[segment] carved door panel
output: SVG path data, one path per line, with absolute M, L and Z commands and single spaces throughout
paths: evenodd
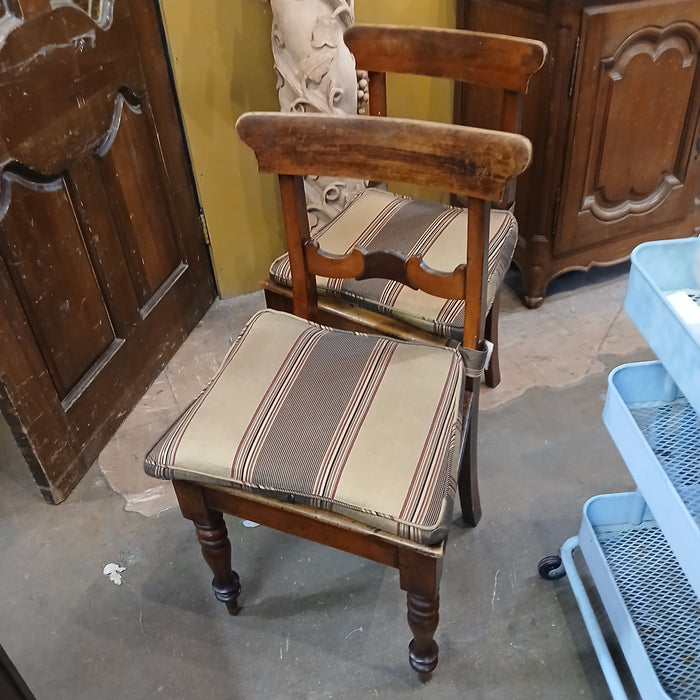
M 0 5 L 0 395 L 1 406 L 46 500 L 60 502 L 82 476 L 120 422 L 211 303 L 214 293 L 211 269 L 169 79 L 155 0 L 3 0 Z
M 685 217 L 693 206 L 698 154 L 696 147 L 700 101 L 700 3 L 694 0 L 664 3 L 639 2 L 584 9 L 573 123 L 571 130 L 570 153 L 559 227 L 555 243 L 556 254 L 610 240 L 643 228 L 648 230 Z

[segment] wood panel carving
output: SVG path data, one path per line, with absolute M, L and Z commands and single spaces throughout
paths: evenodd
M 84 12 L 100 27 L 105 28 L 111 24 L 113 13 L 114 0 L 51 0 L 50 5 L 55 8 L 62 6 L 71 6 L 80 9 Z
M 47 501 L 60 502 L 78 481 L 125 416 L 214 298 L 211 271 L 170 86 L 155 3 L 132 0 L 2 0 L 0 19 L 0 249 L 0 407 Z
M 4 189 L 11 190 L 12 207 L 8 206 L 0 223 L 0 251 L 59 396 L 63 400 L 85 372 L 116 340 L 90 261 L 79 226 L 76 221 L 64 178 L 58 177 L 45 184 L 5 172 L 2 179 Z M 21 231 L 21 238 L 10 236 L 12 231 Z M 3 199 L 10 200 L 7 193 Z
M 358 91 L 361 109 L 366 99 L 366 92 L 358 83 L 354 59 L 342 40 L 343 31 L 354 23 L 354 0 L 270 0 L 274 17 L 272 28 L 272 48 L 278 80 L 277 85 L 281 111 L 289 111 L 355 114 L 358 110 Z M 310 228 L 313 233 L 335 217 L 365 186 L 364 182 L 348 179 L 310 176 L 306 178 L 306 191 Z M 360 80 L 366 85 L 366 78 L 361 75 Z
M 698 31 L 692 24 L 680 23 L 665 28 L 649 27 L 632 34 L 611 57 L 603 59 L 598 104 L 606 108 L 596 111 L 593 142 L 598 145 L 597 159 L 589 164 L 586 193 L 581 209 L 604 221 L 614 221 L 631 213 L 642 214 L 659 205 L 683 181 L 686 167 L 679 150 L 692 134 L 688 111 L 696 72 L 698 45 Z M 620 150 L 628 155 L 625 160 L 619 158 Z M 661 77 L 674 75 L 673 82 Z M 630 124 L 629 113 L 636 115 Z
M 133 106 L 123 98 L 117 102 L 118 121 L 97 153 L 100 157 L 98 164 L 104 187 L 115 194 L 111 202 L 112 212 L 117 222 L 128 269 L 143 312 L 144 307 L 151 305 L 154 294 L 174 275 L 181 269 L 180 265 L 185 259 L 174 233 L 177 229 L 170 215 L 167 193 L 164 188 L 157 153 L 151 148 L 143 148 L 140 144 L 151 144 L 150 120 L 144 115 L 140 103 Z M 133 167 L 136 149 L 140 149 L 137 169 Z M 127 182 L 117 174 L 125 171 L 131 174 Z M 163 212 L 168 216 L 169 222 L 162 221 Z M 147 190 L 149 194 L 147 200 L 143 195 Z M 154 201 L 158 202 L 159 207 L 154 207 Z
M 586 270 L 595 265 L 606 265 L 625 260 L 637 244 L 644 241 L 691 236 L 700 230 L 700 3 L 696 0 L 557 0 L 457 0 L 458 27 L 537 38 L 549 45 L 550 59 L 547 67 L 536 76 L 524 105 L 523 132 L 534 142 L 533 166 L 519 179 L 515 214 L 519 225 L 519 242 L 513 259 L 523 275 L 523 297 L 527 306 L 536 307 L 544 301 L 548 281 L 569 270 Z M 495 108 L 471 98 L 461 105 L 460 119 L 480 125 L 495 114 Z
M 685 217 L 693 205 L 697 165 L 693 157 L 700 110 L 700 29 L 696 23 L 683 19 L 661 22 L 643 21 L 634 11 L 632 3 L 629 7 L 623 4 L 603 13 L 595 9 L 585 10 L 581 56 L 578 67 L 579 85 L 575 105 L 568 180 L 553 250 L 556 256 L 606 243 L 640 232 L 641 222 L 650 231 Z M 643 2 L 644 11 L 651 16 L 654 6 Z

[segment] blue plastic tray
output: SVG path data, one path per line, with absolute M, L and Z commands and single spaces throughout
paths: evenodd
M 603 420 L 628 468 L 661 528 L 696 594 L 700 599 L 700 418 L 660 362 L 621 365 L 610 374 L 608 393 L 603 413 Z
M 642 497 L 637 492 L 597 496 L 589 500 L 584 507 L 583 516 L 578 542 L 642 698 L 673 698 L 679 700 L 696 700 L 700 695 L 700 628 L 699 601 L 680 568 L 663 534 Z M 583 616 L 591 614 L 590 605 L 582 605 Z
M 650 242 L 639 245 L 632 253 L 630 274 L 625 302 L 625 310 L 696 410 L 700 412 L 700 238 Z

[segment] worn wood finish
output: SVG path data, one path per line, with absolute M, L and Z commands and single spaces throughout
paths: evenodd
M 296 175 L 309 173 L 408 183 L 489 200 L 500 200 L 507 183 L 526 169 L 531 159 L 531 148 L 528 140 L 520 135 L 406 119 L 300 113 L 251 112 L 240 116 L 236 126 L 241 139 L 257 153 L 259 171 Z
M 315 278 L 309 274 L 308 265 L 308 259 L 305 248 L 306 243 L 310 240 L 309 226 L 306 211 L 305 191 L 302 177 L 282 173 L 278 176 L 283 215 L 283 219 L 287 248 L 291 263 L 296 268 L 304 271 L 303 277 L 299 279 L 295 288 L 294 301 L 294 314 L 309 319 L 314 319 L 318 300 Z
M 542 67 L 547 49 L 541 42 L 513 37 L 452 29 L 361 25 L 357 24 L 344 32 L 344 41 L 355 57 L 358 67 L 368 71 L 387 73 L 409 73 L 493 86 L 520 93 L 526 93 L 531 76 Z
M 444 29 L 433 29 L 409 27 L 355 25 L 347 30 L 345 37 L 348 46 L 355 56 L 358 69 L 367 70 L 369 81 L 369 110 L 371 116 L 387 116 L 387 72 L 412 73 L 458 80 L 455 95 L 455 113 L 461 114 L 464 81 L 471 81 L 482 87 L 486 86 L 501 97 L 500 123 L 496 122 L 488 126 L 515 133 L 519 132 L 521 123 L 523 95 L 527 90 L 533 74 L 543 65 L 547 51 L 544 44 L 534 40 Z M 498 304 L 487 310 L 489 320 L 487 339 L 494 343 L 491 366 L 485 370 L 485 380 L 488 386 L 495 387 L 500 381 L 497 340 L 498 308 Z M 515 180 L 511 179 L 502 190 L 498 201 L 501 206 L 510 207 L 515 198 Z M 284 298 L 274 299 L 277 289 L 276 284 L 265 284 L 268 305 L 278 307 L 285 304 Z M 381 333 L 384 325 L 378 317 L 377 323 L 369 329 Z M 455 203 L 465 206 L 466 199 L 453 193 Z M 370 176 L 368 180 L 372 186 L 384 180 Z M 336 302 L 330 301 L 328 307 L 332 307 Z M 338 309 L 342 317 L 345 310 Z M 453 290 L 452 294 L 462 294 Z M 283 298 L 286 292 L 280 291 Z
M 202 488 L 207 506 L 215 511 L 223 511 L 242 519 L 254 519 L 272 528 L 347 552 L 354 553 L 361 549 L 364 558 L 398 569 L 405 568 L 406 586 L 418 587 L 417 580 L 410 584 L 412 572 L 409 563 L 415 563 L 415 559 L 408 560 L 402 552 L 410 551 L 419 559 L 429 559 L 440 560 L 444 554 L 444 544 L 429 546 L 418 544 L 356 521 L 346 516 L 300 504 L 293 504 L 256 494 L 219 487 Z M 187 484 L 197 489 L 201 485 Z
M 483 251 L 488 250 L 490 206 L 489 202 L 473 198 L 469 202 L 468 214 L 467 265 L 465 295 L 465 315 L 463 333 L 463 346 L 472 348 L 477 347 L 479 340 L 483 338 L 485 317 L 483 310 L 485 306 L 487 278 L 487 258 Z
M 271 172 L 276 168 L 288 175 L 300 175 L 311 172 L 321 175 L 339 175 L 379 181 L 405 181 L 451 192 L 461 196 L 503 201 L 516 178 L 529 164 L 529 144 L 518 135 L 466 128 L 460 133 L 451 126 L 399 119 L 311 114 L 295 114 L 292 120 L 283 119 L 288 115 L 265 113 L 250 113 L 241 117 L 237 125 L 241 138 L 257 152 L 260 171 Z M 431 275 L 424 265 L 414 260 L 411 264 L 413 286 L 446 298 L 461 298 L 462 272 L 457 269 L 448 275 Z M 357 257 L 352 262 L 335 259 L 328 263 L 326 276 L 356 276 Z M 322 274 L 321 258 L 314 249 L 311 254 L 316 274 Z M 286 184 L 282 194 L 283 200 L 291 198 L 291 189 Z M 471 304 L 481 305 L 481 291 Z M 484 242 L 478 233 L 475 238 L 477 247 Z M 463 163 L 454 154 L 468 154 Z M 479 331 L 469 330 L 473 342 Z M 489 373 L 491 385 L 497 375 Z M 305 291 L 300 298 L 299 305 L 309 292 Z M 296 218 L 297 213 L 284 214 Z M 397 144 L 392 148 L 387 147 L 388 143 Z
M 429 270 L 418 258 L 403 262 L 394 255 L 384 256 L 383 262 L 392 261 L 391 268 L 375 269 L 371 274 L 392 278 L 444 298 L 465 298 L 464 346 L 474 348 L 484 336 L 486 275 L 485 245 L 488 240 L 489 205 L 485 200 L 500 199 L 507 184 L 527 166 L 527 148 L 520 135 L 464 128 L 461 135 L 444 125 L 405 120 L 309 115 L 251 113 L 240 117 L 237 127 L 243 140 L 254 149 L 261 171 L 281 171 L 282 201 L 290 203 L 285 215 L 293 283 L 294 312 L 319 321 L 317 305 L 312 310 L 306 302 L 311 287 L 316 298 L 315 276 L 365 277 L 365 252 L 356 250 L 344 257 L 322 255 L 316 244 L 309 241 L 307 228 L 302 232 L 299 213 L 305 211 L 302 189 L 297 187 L 292 197 L 291 178 L 310 172 L 426 184 L 428 176 L 432 186 L 472 198 L 468 212 L 469 230 L 466 266 L 446 273 Z M 464 521 L 475 526 L 480 516 L 476 455 L 476 439 L 465 440 L 466 448 L 460 471 L 460 489 Z M 458 180 L 449 171 L 456 154 L 460 154 L 469 164 L 454 168 L 462 173 Z M 406 151 L 414 155 L 417 151 L 433 153 L 427 163 L 406 157 Z M 477 151 L 466 144 L 484 134 L 489 136 Z M 364 142 L 355 129 L 365 123 L 368 134 Z M 473 411 L 472 422 L 465 422 L 467 431 L 475 431 L 477 418 Z M 451 135 L 452 146 L 443 151 L 448 131 Z M 486 180 L 494 187 L 488 193 L 482 185 Z M 478 385 L 470 388 L 470 396 L 477 396 Z M 383 332 L 381 326 L 370 329 Z M 296 157 L 301 148 L 305 155 Z
M 115 2 L 111 22 L 100 23 L 67 2 L 53 10 L 49 3 L 21 0 L 0 21 L 0 216 L 0 404 L 45 498 L 51 502 L 62 501 L 81 477 L 122 420 L 210 304 L 214 296 L 213 280 L 168 73 L 155 2 Z
M 532 169 L 518 181 L 519 195 L 515 210 L 521 235 L 514 259 L 523 276 L 525 305 L 536 308 L 544 301 L 548 282 L 565 271 L 615 263 L 627 258 L 635 246 L 646 240 L 688 236 L 700 231 L 699 169 L 696 146 L 700 132 L 700 4 L 691 0 L 623 0 L 614 3 L 591 0 L 563 0 L 557 3 L 526 0 L 459 0 L 456 26 L 532 37 L 546 41 L 552 53 L 544 71 L 534 79 L 523 117 L 523 132 L 531 138 L 535 149 Z M 486 127 L 497 117 L 497 105 L 484 102 L 480 91 L 470 88 L 455 120 Z
M 421 290 L 433 295 L 449 299 L 463 299 L 466 275 L 466 265 L 459 265 L 451 272 L 438 271 L 428 267 L 419 255 L 409 257 L 394 251 L 366 251 L 355 249 L 345 256 L 338 256 L 325 253 L 320 247 L 317 241 L 308 241 L 304 247 L 307 259 L 309 273 L 319 276 L 341 278 L 370 279 L 379 277 L 396 281 L 415 290 Z

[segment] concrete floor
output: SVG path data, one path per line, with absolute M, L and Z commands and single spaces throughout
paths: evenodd
M 39 700 L 155 698 L 243 699 L 248 698 L 606 698 L 609 694 L 566 579 L 550 583 L 537 577 L 537 561 L 579 530 L 582 503 L 592 495 L 635 488 L 601 421 L 608 370 L 624 362 L 652 357 L 622 310 L 627 268 L 623 266 L 567 275 L 551 285 L 551 295 L 540 310 L 525 310 L 512 287 L 505 289 L 501 329 L 502 385 L 483 392 L 479 445 L 483 519 L 476 529 L 464 529 L 456 517 L 448 546 L 441 591 L 440 664 L 431 682 L 422 686 L 407 664 L 405 602 L 394 570 L 262 528 L 247 528 L 235 519 L 228 520 L 236 569 L 242 578 L 241 615 L 231 618 L 211 594 L 209 571 L 201 558 L 191 525 L 179 515 L 169 485 L 141 476 L 141 458 L 157 435 L 205 382 L 243 318 L 263 303 L 259 294 L 216 304 L 68 500 L 57 508 L 44 504 L 5 427 L 0 424 L 0 592 L 0 641 Z M 125 567 L 122 585 L 116 586 L 102 571 L 109 562 Z M 515 273 L 508 282 L 517 288 Z

